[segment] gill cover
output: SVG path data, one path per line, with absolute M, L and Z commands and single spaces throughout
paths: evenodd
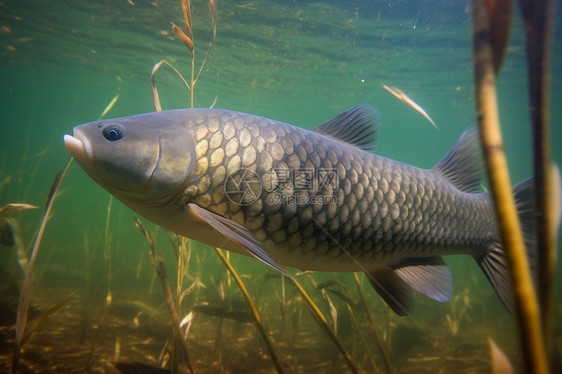
M 131 200 L 155 201 L 168 200 L 185 186 L 193 169 L 195 161 L 195 150 L 192 136 L 181 120 L 181 111 L 170 111 L 166 112 L 150 113 L 89 123 L 74 128 L 74 137 L 83 143 L 83 152 L 71 152 L 78 162 L 94 180 L 119 197 Z

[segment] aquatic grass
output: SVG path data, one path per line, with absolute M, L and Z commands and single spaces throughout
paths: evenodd
M 380 353 L 383 358 L 386 368 L 386 372 L 392 374 L 394 371 L 393 366 L 391 362 L 385 345 L 375 324 L 371 313 L 371 309 L 368 304 L 362 285 L 357 272 L 353 273 L 355 283 L 357 287 L 363 309 L 365 314 L 367 318 L 368 323 L 372 333 L 371 336 L 373 336 Z
M 39 207 L 25 203 L 10 203 L 0 208 L 0 229 L 4 230 L 4 227 L 8 227 L 11 232 L 13 243 L 16 249 L 17 260 L 20 268 L 24 275 L 26 273 L 29 261 L 20 232 L 19 225 L 16 220 L 8 216 L 12 214 L 31 209 L 36 209 Z
M 335 334 L 338 335 L 338 311 L 327 292 L 326 291 L 327 287 L 338 283 L 334 278 L 328 281 L 318 285 L 314 280 L 313 273 L 309 272 L 303 273 L 308 276 L 309 280 L 314 288 L 318 291 L 322 299 L 325 303 L 329 311 L 330 316 L 332 320 L 333 329 Z
M 41 325 L 47 318 L 55 313 L 59 309 L 67 303 L 70 299 L 76 295 L 76 291 L 74 291 L 69 294 L 48 308 L 26 329 L 22 337 L 20 343 L 22 347 L 26 342 Z
M 165 60 L 162 60 L 153 66 L 150 78 L 153 103 L 154 108 L 158 112 L 163 111 L 155 81 L 155 75 L 162 66 L 168 66 L 177 74 L 188 89 L 190 93 L 190 107 L 193 108 L 194 104 L 194 98 L 195 86 L 206 64 L 213 45 L 216 39 L 217 17 L 217 8 L 214 0 L 208 0 L 208 6 L 211 19 L 212 35 L 209 45 L 200 66 L 199 71 L 195 75 L 195 49 L 192 23 L 191 4 L 191 0 L 180 0 L 181 7 L 184 20 L 185 32 L 172 22 L 172 30 L 177 37 L 187 48 L 191 55 L 190 70 L 190 81 L 188 82 L 180 72 L 171 64 Z M 177 234 L 178 246 L 171 245 L 176 255 L 177 263 L 177 267 L 175 308 L 172 308 L 171 295 L 165 290 L 168 305 L 171 314 L 175 314 L 175 318 L 173 315 L 174 327 L 178 330 L 176 333 L 182 341 L 187 359 L 189 370 L 192 371 L 189 360 L 185 339 L 181 339 L 182 334 L 180 333 L 181 327 L 177 311 L 181 310 L 181 304 L 186 293 L 183 289 L 184 282 L 187 278 L 187 271 L 190 259 L 191 251 L 191 241 L 178 235 Z M 166 273 L 163 261 L 156 266 L 155 259 L 151 256 L 153 259 L 153 264 L 164 286 L 164 282 L 161 275 Z M 176 366 L 175 344 L 172 347 L 172 367 Z M 190 246 L 185 246 L 187 241 Z
M 346 287 L 342 283 L 333 281 L 328 284 L 319 286 L 316 288 L 321 288 L 322 293 L 325 294 L 328 292 L 336 296 L 342 300 L 347 308 L 347 312 L 352 321 L 355 333 L 353 337 L 358 336 L 362 347 L 363 347 L 370 363 L 374 373 L 380 373 L 378 366 L 375 361 L 366 339 L 363 333 L 355 312 L 356 304 L 348 294 Z M 343 292 L 328 287 L 337 284 L 343 291 Z M 330 303 L 330 307 L 333 308 L 333 302 L 329 298 Z
M 156 111 L 161 111 L 162 109 L 155 81 L 155 73 L 163 66 L 168 66 L 177 74 L 188 89 L 190 93 L 190 107 L 193 108 L 194 104 L 194 98 L 195 86 L 200 76 L 206 65 L 213 46 L 216 39 L 217 21 L 218 12 L 215 0 L 208 0 L 208 7 L 211 20 L 212 34 L 209 44 L 198 71 L 195 74 L 195 47 L 192 23 L 191 4 L 191 0 L 181 0 L 181 5 L 184 21 L 185 31 L 176 25 L 172 23 L 172 30 L 177 37 L 186 47 L 190 53 L 191 57 L 190 70 L 190 81 L 188 82 L 180 72 L 171 64 L 164 59 L 154 65 L 151 75 L 151 89 L 153 100 L 153 104 Z
M 170 235 L 168 236 L 176 257 L 177 264 L 176 269 L 176 288 L 174 300 L 175 300 L 175 310 L 181 313 L 184 297 L 188 295 L 196 284 L 193 282 L 191 286 L 184 290 L 183 287 L 188 278 L 188 269 L 191 257 L 192 249 L 192 241 L 178 234 L 175 235 L 176 242 L 172 241 Z M 184 328 L 186 334 L 181 334 L 176 338 L 186 342 L 187 333 L 189 326 Z M 172 351 L 172 362 L 176 361 L 177 354 L 173 348 Z M 179 322 L 180 331 L 184 324 L 187 316 Z M 162 261 L 162 268 L 164 265 Z
M 183 335 L 179 318 L 178 311 L 176 307 L 165 267 L 164 261 L 161 253 L 156 250 L 155 242 L 151 231 L 143 225 L 141 221 L 135 216 L 134 221 L 135 225 L 139 231 L 143 234 L 149 245 L 149 251 L 152 264 L 161 282 L 165 297 L 166 304 L 172 320 L 172 326 L 173 330 L 172 339 L 172 353 L 171 368 L 172 372 L 176 372 L 179 368 L 176 367 L 179 363 L 175 349 L 176 342 L 178 342 L 182 348 L 185 356 L 187 369 L 191 373 L 193 373 L 193 369 L 191 365 L 189 351 L 186 339 L 183 339 Z
M 187 270 L 189 265 L 192 251 L 192 242 L 186 238 L 180 235 L 175 235 L 177 240 L 177 244 L 171 247 L 175 249 L 177 264 L 176 291 L 176 306 L 178 310 L 181 310 L 181 307 L 183 299 L 187 294 L 189 287 L 187 290 L 183 290 L 183 285 L 187 278 L 188 274 Z
M 107 275 L 107 290 L 105 306 L 109 306 L 112 302 L 111 281 L 112 277 L 111 262 L 111 250 L 110 252 L 111 236 L 109 231 L 112 203 L 113 199 L 113 195 L 110 194 L 108 203 L 106 211 L 106 219 L 104 233 L 104 241 L 103 256 L 105 263 Z
M 15 247 L 15 254 L 17 258 L 18 267 L 23 276 L 25 275 L 28 265 L 29 260 L 28 259 L 23 240 L 21 236 L 20 228 L 18 222 L 14 218 L 10 217 L 0 217 L 0 230 L 4 231 L 8 230 L 11 232 L 4 233 L 0 235 L 7 235 L 12 236 L 8 239 L 13 242 L 12 246 Z
M 560 183 L 558 173 L 552 165 L 551 153 L 550 110 L 549 92 L 551 56 L 555 2 L 551 0 L 520 0 L 520 6 L 525 28 L 526 43 L 531 125 L 533 136 L 533 151 L 534 191 L 538 261 L 538 280 L 539 300 L 541 307 L 541 318 L 545 348 L 550 356 L 553 306 L 556 265 L 556 233 L 559 205 L 556 201 L 557 192 L 554 188 L 560 189 Z
M 31 254 L 25 275 L 23 285 L 20 294 L 17 311 L 16 333 L 13 360 L 12 361 L 12 373 L 18 372 L 18 367 L 21 349 L 23 345 L 31 335 L 47 317 L 53 313 L 64 304 L 64 302 L 57 307 L 50 308 L 39 317 L 39 323 L 33 326 L 34 330 L 29 334 L 27 328 L 28 316 L 31 294 L 31 282 L 34 271 L 34 267 L 41 242 L 46 225 L 50 218 L 50 214 L 59 188 L 72 162 L 71 158 L 64 171 L 58 173 L 55 177 L 49 192 L 43 216 Z
M 446 314 L 445 321 L 450 334 L 454 336 L 459 332 L 460 323 L 465 319 L 469 320 L 469 314 L 467 313 L 469 308 L 470 300 L 468 295 L 469 291 L 467 287 L 464 290 L 454 296 L 449 303 L 450 312 Z
M 317 305 L 298 281 L 294 278 L 288 278 L 297 289 L 302 297 L 307 307 L 317 322 L 327 335 L 332 342 L 336 345 L 350 369 L 354 373 L 358 373 L 359 371 L 352 358 L 343 345 L 329 324 L 326 318 Z
M 102 112 L 98 119 L 99 120 L 100 120 L 106 116 L 113 108 L 117 102 L 121 94 L 117 93 Z
M 478 121 L 490 188 L 498 221 L 498 228 L 504 247 L 506 259 L 510 273 L 519 325 L 521 346 L 527 372 L 548 373 L 548 363 L 538 301 L 532 281 L 522 233 L 511 188 L 506 159 L 503 149 L 498 110 L 495 80 L 505 45 L 496 46 L 491 41 L 498 28 L 503 27 L 506 34 L 508 23 L 494 24 L 494 13 L 504 16 L 511 7 L 510 1 L 499 2 L 493 6 L 484 0 L 473 0 L 473 42 L 475 90 Z M 547 242 L 551 242 L 553 238 L 546 238 Z M 554 265 L 546 264 L 549 268 Z M 543 180 L 538 183 L 547 182 Z
M 110 221 L 113 198 L 113 195 L 110 194 L 106 214 L 106 219 L 104 233 L 104 244 L 103 255 L 105 262 L 106 266 L 107 278 L 106 276 L 107 282 L 106 307 L 110 305 L 112 301 L 111 282 L 112 279 L 111 254 L 110 248 L 111 244 L 111 237 L 109 229 L 110 225 Z M 121 93 L 117 93 L 108 104 L 104 109 L 98 118 L 99 121 L 104 118 L 114 107 L 118 101 Z
M 35 178 L 39 173 L 38 173 L 42 166 L 43 157 L 48 151 L 50 145 L 45 146 L 42 150 L 31 156 L 27 154 L 29 144 L 26 144 L 24 148 L 24 156 L 22 157 L 22 161 L 21 170 L 26 170 L 23 168 L 27 167 L 26 162 L 33 159 L 37 160 L 33 164 L 33 166 L 28 175 L 31 177 L 25 181 L 25 184 L 18 188 L 18 191 L 24 191 L 22 196 L 26 197 L 30 195 L 33 186 Z M 20 175 L 19 183 L 23 183 L 23 180 Z M 29 143 L 29 139 L 26 139 L 26 142 Z
M 237 272 L 223 253 L 221 249 L 215 247 L 216 252 L 234 279 L 241 291 L 250 309 L 256 325 L 263 339 L 267 349 L 278 373 L 283 373 L 284 371 L 280 361 L 269 336 L 264 326 L 258 311 L 248 291 Z

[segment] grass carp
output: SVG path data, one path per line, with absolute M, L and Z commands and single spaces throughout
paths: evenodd
M 64 135 L 66 148 L 91 178 L 137 213 L 169 230 L 204 243 L 255 257 L 285 274 L 284 265 L 306 270 L 354 272 L 363 271 L 376 291 L 397 314 L 404 315 L 413 309 L 413 289 L 439 302 L 450 300 L 453 292 L 451 273 L 441 255 L 468 254 L 477 261 L 505 306 L 512 312 L 511 290 L 490 196 L 478 190 L 484 172 L 476 130 L 466 131 L 447 155 L 431 169 L 422 169 L 377 155 L 373 151 L 378 129 L 378 112 L 369 105 L 360 105 L 341 114 L 311 131 L 262 117 L 221 109 L 180 109 L 91 122 L 74 128 L 74 136 Z M 527 179 L 513 188 L 530 258 L 534 258 L 532 179 Z

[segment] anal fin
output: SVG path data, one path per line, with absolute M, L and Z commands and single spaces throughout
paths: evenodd
M 417 291 L 436 301 L 443 302 L 450 300 L 453 292 L 452 277 L 449 269 L 441 257 L 437 256 L 435 257 L 419 258 L 413 258 L 404 260 L 397 265 L 390 268 L 383 268 L 370 272 L 367 276 L 372 286 L 381 297 L 393 311 L 402 316 L 410 314 L 414 307 L 413 290 Z
M 436 257 L 418 258 L 409 259 L 401 262 L 399 266 L 395 267 L 395 271 L 402 280 L 415 290 L 438 302 L 445 302 L 451 299 L 453 292 L 452 277 L 449 269 L 441 257 L 437 256 Z

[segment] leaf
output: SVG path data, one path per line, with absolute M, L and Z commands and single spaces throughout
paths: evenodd
M 172 29 L 173 31 L 180 40 L 184 43 L 191 53 L 192 55 L 194 52 L 194 45 L 192 39 L 183 32 L 179 27 L 172 23 Z
M 154 66 L 152 70 L 151 77 L 151 89 L 152 93 L 153 105 L 155 109 L 158 113 L 162 111 L 162 109 L 160 101 L 159 96 L 154 78 L 155 74 L 161 66 L 163 64 L 164 60 L 163 60 L 154 65 Z
M 114 106 L 119 98 L 120 94 L 118 93 L 110 102 L 106 107 L 100 116 L 99 119 L 103 118 Z
M 32 209 L 36 209 L 39 207 L 25 203 L 12 203 L 4 206 L 0 208 L 0 215 L 7 215 L 20 212 L 25 210 Z
M 74 297 L 77 291 L 74 291 L 56 303 L 52 305 L 37 318 L 25 332 L 23 335 L 20 345 L 23 346 L 29 337 L 31 337 L 34 333 L 46 319 L 52 315 L 65 304 L 73 297 Z
M 434 128 L 438 130 L 438 128 L 434 121 L 431 118 L 423 108 L 416 103 L 402 91 L 395 87 L 390 87 L 382 83 L 382 87 L 394 96 L 403 102 L 410 106 L 419 113 L 431 123 Z
M 13 367 L 17 367 L 21 348 L 23 344 L 23 339 L 26 335 L 26 328 L 28 316 L 31 293 L 31 281 L 33 274 L 34 266 L 46 224 L 50 217 L 50 213 L 58 190 L 72 162 L 72 157 L 63 173 L 59 171 L 56 176 L 51 187 L 43 216 L 35 241 L 27 268 L 18 303 L 16 329 L 15 348 L 14 352 Z
M 192 29 L 191 12 L 190 5 L 190 1 L 188 0 L 181 0 L 182 14 L 183 12 L 184 19 L 184 23 L 188 32 L 188 34 L 192 36 L 193 34 Z
M 156 85 L 154 78 L 156 73 L 162 65 L 165 65 L 172 69 L 180 78 L 189 90 L 191 90 L 190 85 L 176 68 L 165 60 L 161 60 L 161 61 L 154 65 L 151 75 L 151 86 L 153 102 L 156 111 L 158 112 L 162 111 L 162 109 Z

